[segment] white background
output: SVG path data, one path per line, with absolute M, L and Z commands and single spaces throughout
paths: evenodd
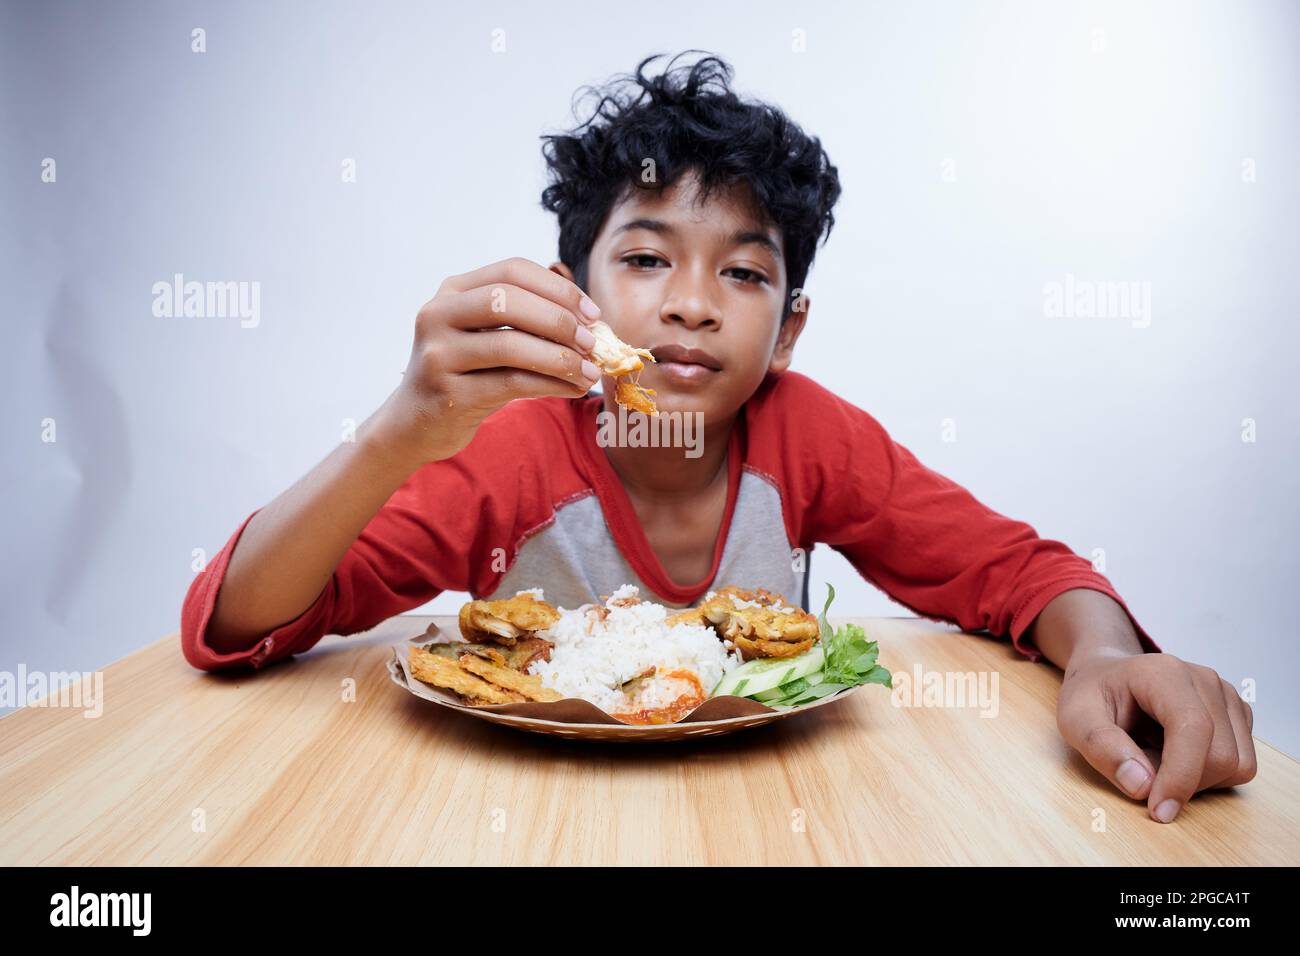
M 363 419 L 395 385 L 408 353 L 413 315 L 443 278 L 513 254 L 551 263 L 557 228 L 537 203 L 544 179 L 538 135 L 568 126 L 574 90 L 632 68 L 643 54 L 703 47 L 733 63 L 739 91 L 775 102 L 824 142 L 843 179 L 837 225 L 809 280 L 813 318 L 794 365 L 876 415 L 899 441 L 992 506 L 1089 556 L 1104 548 L 1107 573 L 1164 649 L 1256 685 L 1257 735 L 1300 753 L 1295 590 L 1297 582 L 1296 220 L 1300 207 L 1300 6 L 1294 3 L 660 4 L 5 4 L 0 19 L 0 204 L 5 386 L 2 669 L 95 669 L 176 628 L 195 548 L 213 556 L 243 518 L 305 472 L 339 440 L 344 418 Z M 261 326 L 243 330 L 236 319 L 155 319 L 150 287 L 178 272 L 191 279 L 261 282 Z M 1152 322 L 1046 318 L 1043 287 L 1066 278 L 1151 283 Z M 904 614 L 824 547 L 813 554 L 813 595 L 837 585 L 839 613 Z M 190 52 L 192 28 L 207 29 L 207 53 Z M 57 160 L 57 183 L 39 181 L 44 158 Z M 358 183 L 341 183 L 343 159 L 356 159 Z M 56 419 L 57 442 L 41 442 L 42 419 Z M 506 53 L 491 52 L 493 29 L 505 30 Z M 1241 441 L 1245 418 L 1256 420 L 1257 442 Z M 957 442 L 942 441 L 942 420 L 955 421 Z M 453 610 L 461 596 L 446 594 L 433 607 Z

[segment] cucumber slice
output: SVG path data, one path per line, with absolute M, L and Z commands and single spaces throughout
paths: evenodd
M 821 683 L 825 674 L 820 670 L 813 674 L 795 679 L 786 683 L 775 689 L 758 693 L 751 695 L 754 700 L 771 705 L 775 702 L 781 702 L 785 699 L 809 691 Z
M 803 693 L 808 690 L 811 685 L 807 679 L 803 678 L 799 678 L 782 685 L 776 692 L 781 696 L 773 699 L 779 699 Z
M 824 653 L 820 644 L 803 654 L 789 658 L 766 658 L 749 661 L 724 675 L 710 696 L 723 696 L 728 695 L 752 697 L 757 694 L 776 689 L 791 681 L 808 676 L 821 670 L 824 664 Z

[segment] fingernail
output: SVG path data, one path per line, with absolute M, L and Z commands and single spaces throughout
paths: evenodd
M 1146 769 L 1135 759 L 1129 758 L 1118 769 L 1116 776 L 1119 783 L 1131 796 L 1136 796 L 1148 777 Z
M 580 310 L 588 317 L 592 319 L 596 319 L 600 317 L 601 312 L 598 306 L 587 296 L 583 295 L 580 302 Z
M 584 350 L 589 350 L 596 344 L 596 339 L 593 333 L 588 329 L 582 326 L 578 326 L 576 331 L 575 340 L 577 345 Z
M 599 380 L 601 376 L 599 368 L 594 364 L 589 361 L 584 360 L 582 363 L 582 372 L 585 377 L 594 383 Z
M 1177 800 L 1171 799 L 1167 799 L 1157 806 L 1154 813 L 1155 818 L 1160 822 L 1165 823 L 1171 822 L 1179 812 L 1180 806 Z

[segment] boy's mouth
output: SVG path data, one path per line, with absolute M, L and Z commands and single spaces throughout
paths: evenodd
M 677 344 L 667 344 L 650 349 L 656 360 L 656 364 L 650 367 L 658 373 L 656 377 L 663 377 L 682 384 L 691 384 L 705 381 L 721 370 L 721 364 L 716 357 L 706 351 Z

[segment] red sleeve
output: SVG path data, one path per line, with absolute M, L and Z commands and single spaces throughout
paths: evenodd
M 514 558 L 514 548 L 523 529 L 536 526 L 549 510 L 548 481 L 535 463 L 546 459 L 530 448 L 538 439 L 538 416 L 516 402 L 483 421 L 470 445 L 453 458 L 423 466 L 396 491 L 346 552 L 319 597 L 296 619 L 277 628 L 248 650 L 227 654 L 216 652 L 206 641 L 207 629 L 232 552 L 249 518 L 190 585 L 182 610 L 181 644 L 184 656 L 193 666 L 205 670 L 260 666 L 313 647 L 325 634 L 352 634 L 369 629 L 384 620 L 427 602 L 443 590 L 489 594 Z
M 806 544 L 823 541 L 842 553 L 866 579 L 916 614 L 1010 638 L 1015 648 L 1033 661 L 1043 656 L 1023 635 L 1049 600 L 1071 588 L 1090 588 L 1110 596 L 1127 612 L 1146 652 L 1160 651 L 1107 579 L 1063 543 L 1039 537 L 1030 525 L 990 510 L 964 488 L 922 464 L 906 447 L 896 443 L 872 416 L 799 375 L 790 390 L 795 400 L 780 404 L 799 409 L 797 419 L 784 426 L 788 450 L 798 448 L 798 467 L 790 470 L 794 541 Z

